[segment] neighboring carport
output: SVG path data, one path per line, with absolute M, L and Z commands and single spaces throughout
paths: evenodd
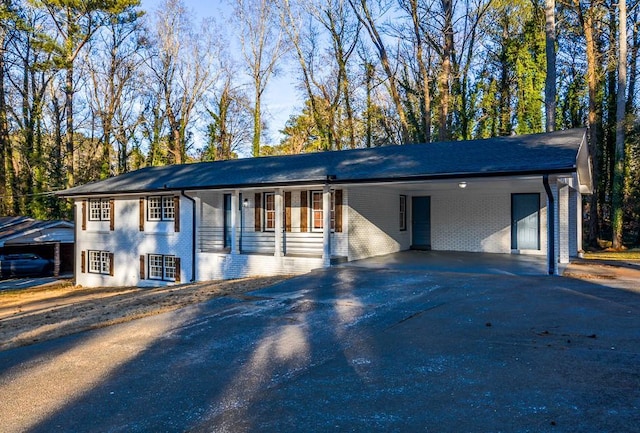
M 0 254 L 34 253 L 53 261 L 54 266 L 53 275 L 58 276 L 62 273 L 73 273 L 74 223 L 59 220 L 47 221 L 37 220 L 32 218 L 20 217 L 0 217 Z

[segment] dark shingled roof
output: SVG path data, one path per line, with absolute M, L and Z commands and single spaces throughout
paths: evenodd
M 585 138 L 585 129 L 574 129 L 548 133 L 475 140 L 394 146 L 283 156 L 265 157 L 145 168 L 108 179 L 79 186 L 59 192 L 60 196 L 72 196 L 181 190 L 214 189 L 315 184 L 324 183 L 328 176 L 336 176 L 329 182 L 337 184 L 422 180 L 471 177 L 481 177 L 538 174 L 573 173 L 576 169 L 578 152 Z

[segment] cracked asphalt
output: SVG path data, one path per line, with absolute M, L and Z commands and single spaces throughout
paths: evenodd
M 6 351 L 0 353 L 0 432 L 183 432 L 267 432 L 334 431 L 371 432 L 632 432 L 640 430 L 640 293 L 620 287 L 611 287 L 606 280 L 587 281 L 560 277 L 465 274 L 392 269 L 332 268 L 318 271 L 236 297 L 224 297 L 160 315 Z

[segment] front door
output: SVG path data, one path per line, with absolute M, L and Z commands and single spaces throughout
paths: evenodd
M 430 196 L 423 196 L 421 197 L 412 197 L 412 249 L 431 250 L 431 233 L 430 210 Z
M 512 207 L 511 248 L 515 250 L 531 249 L 537 251 L 540 247 L 540 223 L 539 218 L 540 194 L 536 193 L 527 193 L 523 194 L 512 194 Z

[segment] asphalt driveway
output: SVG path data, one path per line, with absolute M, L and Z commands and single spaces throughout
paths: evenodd
M 282 432 L 314 431 L 541 432 L 640 432 L 640 295 L 634 291 L 606 287 L 606 281 L 589 282 L 557 277 L 443 273 L 401 269 L 337 268 L 318 271 L 236 298 L 222 298 L 177 311 L 0 353 L 0 430 L 8 432 L 92 431 L 107 432 L 177 431 L 227 432 L 257 431 Z

